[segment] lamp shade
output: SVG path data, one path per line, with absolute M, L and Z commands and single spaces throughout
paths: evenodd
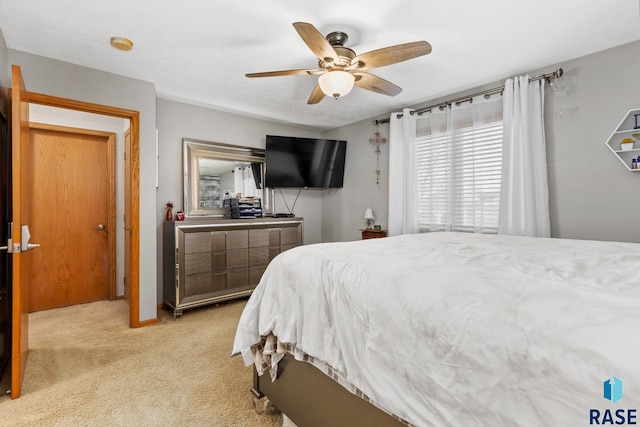
M 365 211 L 364 219 L 368 219 L 369 220 L 374 219 L 374 216 L 372 212 L 372 209 L 368 208 Z
M 318 82 L 321 89 L 327 96 L 332 96 L 336 99 L 349 93 L 353 87 L 355 79 L 351 73 L 340 70 L 332 70 L 320 76 Z

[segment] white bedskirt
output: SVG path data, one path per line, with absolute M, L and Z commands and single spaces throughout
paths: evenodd
M 640 408 L 640 248 L 639 244 L 453 233 L 430 233 L 351 242 L 318 244 L 298 247 L 278 255 L 270 264 L 242 314 L 235 339 L 233 354 L 249 354 L 252 347 L 270 334 L 334 368 L 358 389 L 391 413 L 418 426 L 559 426 L 588 425 L 590 409 Z M 603 398 L 603 382 L 614 375 L 624 381 L 624 399 L 614 404 Z

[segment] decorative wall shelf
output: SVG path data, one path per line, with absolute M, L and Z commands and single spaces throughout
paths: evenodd
M 612 152 L 629 171 L 640 173 L 640 169 L 632 169 L 632 160 L 640 158 L 640 108 L 630 110 L 623 118 L 606 142 L 607 146 Z M 632 138 L 636 140 L 632 149 L 623 150 L 620 143 L 626 138 Z M 637 138 L 632 136 L 637 133 Z

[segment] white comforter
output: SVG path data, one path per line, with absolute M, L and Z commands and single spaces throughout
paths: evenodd
M 418 426 L 556 426 L 589 425 L 589 409 L 640 408 L 640 244 L 450 233 L 431 233 L 361 241 L 302 246 L 280 254 L 270 264 L 242 314 L 235 339 L 233 354 L 245 352 L 269 333 L 332 366 L 370 398 L 398 416 Z M 614 375 L 624 382 L 624 398 L 615 405 L 603 398 L 603 382 Z

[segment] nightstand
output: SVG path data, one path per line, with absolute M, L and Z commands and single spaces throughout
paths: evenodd
M 387 236 L 387 231 L 385 230 L 381 230 L 363 229 L 362 232 L 362 238 L 363 240 L 367 239 L 376 238 L 383 238 Z

